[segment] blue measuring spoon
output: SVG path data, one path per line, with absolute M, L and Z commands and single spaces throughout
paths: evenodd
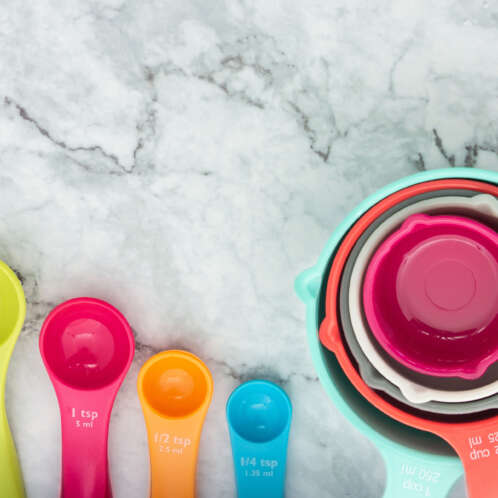
M 238 498 L 283 498 L 284 494 L 287 446 L 292 414 L 292 406 L 287 394 L 278 386 L 272 382 L 261 380 L 254 380 L 242 384 L 233 391 L 227 403 L 226 411 L 233 456 Z

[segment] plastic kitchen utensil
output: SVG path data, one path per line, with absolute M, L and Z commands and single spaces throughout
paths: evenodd
M 468 168 L 452 168 L 423 172 L 400 180 L 376 192 L 361 203 L 348 215 L 334 232 L 324 248 L 316 265 L 302 272 L 296 280 L 296 292 L 306 305 L 307 338 L 315 368 L 322 384 L 338 409 L 379 449 L 386 465 L 387 476 L 384 498 L 408 498 L 413 496 L 413 488 L 421 489 L 423 494 L 428 490 L 433 498 L 444 498 L 455 481 L 461 474 L 461 463 L 442 440 L 424 431 L 420 431 L 398 422 L 379 411 L 362 396 L 352 385 L 343 372 L 334 355 L 320 345 L 318 327 L 325 315 L 326 290 L 329 276 L 329 270 L 338 246 L 351 227 L 363 214 L 385 198 L 402 189 L 424 182 L 449 178 L 468 179 L 498 184 L 498 173 Z
M 321 343 L 331 351 L 335 351 L 334 341 L 337 336 L 338 325 L 335 311 L 338 301 L 338 285 L 346 259 L 352 247 L 364 230 L 379 216 L 392 207 L 410 198 L 423 193 L 452 188 L 470 190 L 496 195 L 498 188 L 492 184 L 464 179 L 452 179 L 429 181 L 415 184 L 393 193 L 381 201 L 371 209 L 366 212 L 351 229 L 349 233 L 351 247 L 341 244 L 341 258 L 335 257 L 328 277 L 326 307 L 326 318 L 320 326 L 319 335 Z
M 468 205 L 465 209 L 460 198 L 456 198 L 453 206 L 449 197 L 418 202 L 408 207 L 404 206 L 393 214 L 394 207 L 382 215 L 364 231 L 351 252 L 341 278 L 340 297 L 340 319 L 343 333 L 349 348 L 358 363 L 362 377 L 369 386 L 383 391 L 402 402 L 436 413 L 458 414 L 476 412 L 498 407 L 498 399 L 489 396 L 498 391 L 497 372 L 498 368 L 491 366 L 483 377 L 470 381 L 459 378 L 443 378 L 426 376 L 410 370 L 389 357 L 375 342 L 368 330 L 368 325 L 363 318 L 361 307 L 361 287 L 363 275 L 372 254 L 381 241 L 407 217 L 415 212 L 447 213 L 450 211 L 484 220 L 496 222 L 498 201 L 493 196 L 482 195 L 464 200 Z M 418 402 L 440 398 L 447 402 L 427 402 L 417 406 Z M 476 401 L 463 403 L 457 401 L 475 398 Z M 406 396 L 403 396 L 397 385 L 401 387 Z M 415 399 L 411 403 L 406 398 Z M 445 207 L 437 208 L 442 203 Z
M 6 264 L 0 261 L 0 484 L 1 494 L 10 498 L 23 498 L 25 495 L 22 477 L 14 443 L 10 432 L 5 405 L 5 389 L 6 377 L 9 363 L 14 347 L 23 325 L 26 311 L 26 304 L 22 286 L 15 274 Z
M 392 356 L 406 366 L 420 372 L 435 376 L 457 376 L 469 379 L 479 378 L 489 366 L 498 359 L 498 336 L 495 332 L 498 326 L 498 232 L 475 220 L 459 216 L 415 214 L 411 216 L 378 247 L 367 268 L 363 289 L 363 304 L 368 323 L 379 344 Z
M 465 469 L 467 486 L 470 498 L 495 498 L 498 493 L 498 474 L 495 470 L 498 460 L 498 454 L 494 445 L 498 431 L 498 416 L 487 416 L 483 414 L 481 419 L 476 416 L 470 421 L 443 422 L 431 419 L 429 415 L 423 412 L 411 413 L 409 408 L 404 405 L 395 406 L 392 402 L 384 398 L 365 384 L 349 357 L 342 339 L 340 329 L 335 319 L 329 316 L 331 310 L 336 308 L 337 300 L 331 301 L 330 290 L 334 289 L 335 297 L 337 297 L 337 282 L 335 289 L 330 280 L 339 272 L 340 276 L 344 262 L 358 237 L 350 231 L 343 239 L 333 260 L 327 285 L 326 306 L 327 315 L 324 322 L 328 322 L 327 329 L 331 342 L 334 346 L 334 353 L 344 372 L 355 387 L 367 400 L 377 408 L 394 419 L 412 427 L 431 432 L 446 440 L 455 450 L 462 460 Z M 374 213 L 381 214 L 385 208 L 385 204 L 381 201 L 360 218 L 359 222 L 364 223 L 366 218 L 376 217 Z M 496 175 L 484 172 L 484 176 L 490 178 Z
M 292 408 L 289 398 L 281 388 L 271 382 L 260 380 L 254 380 L 244 383 L 235 389 L 228 400 L 226 412 L 232 447 L 238 498 L 283 498 L 284 492 L 287 446 L 292 414 Z
M 380 348 L 370 333 L 362 312 L 362 288 L 363 276 L 373 253 L 380 243 L 391 233 L 409 216 L 416 213 L 447 214 L 463 214 L 487 223 L 496 223 L 498 219 L 498 199 L 485 193 L 471 198 L 453 197 L 441 197 L 419 201 L 407 206 L 399 205 L 386 212 L 369 225 L 359 238 L 349 256 L 341 278 L 340 299 L 340 317 L 343 333 L 349 348 L 358 363 L 363 378 L 369 386 L 382 390 L 401 401 L 415 404 L 421 403 L 424 410 L 442 413 L 469 413 L 498 406 L 498 400 L 481 399 L 498 392 L 497 370 L 490 366 L 485 376 L 473 381 L 449 378 L 436 378 L 414 372 L 395 361 Z M 458 403 L 458 401 L 480 400 L 478 403 Z M 445 401 L 443 403 L 426 403 L 431 400 Z
M 138 379 L 138 392 L 147 428 L 149 445 L 151 473 L 150 498 L 195 498 L 196 468 L 199 442 L 204 421 L 213 394 L 213 382 L 209 370 L 201 360 L 192 354 L 182 351 L 164 351 L 150 358 L 141 368 Z
M 41 355 L 57 396 L 60 408 L 62 435 L 62 467 L 61 498 L 110 498 L 112 494 L 108 468 L 107 445 L 110 414 L 118 390 L 130 366 L 134 353 L 134 341 L 132 332 L 126 320 L 118 310 L 104 301 L 85 297 L 66 301 L 52 310 L 43 324 L 39 341 Z

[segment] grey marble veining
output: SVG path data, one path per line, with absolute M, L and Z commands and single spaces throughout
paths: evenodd
M 164 348 L 186 348 L 202 357 L 213 372 L 216 389 L 203 434 L 198 475 L 199 498 L 219 498 L 235 496 L 224 406 L 229 392 L 243 380 L 262 376 L 279 382 L 289 393 L 295 408 L 289 452 L 287 494 L 289 498 L 333 496 L 363 498 L 381 497 L 384 480 L 383 463 L 372 445 L 345 421 L 326 396 L 315 375 L 305 341 L 304 308 L 293 294 L 293 281 L 299 271 L 312 264 L 335 226 L 356 203 L 385 183 L 421 169 L 460 165 L 498 170 L 498 5 L 496 1 L 294 0 L 117 0 L 20 2 L 3 0 L 0 15 L 0 257 L 21 274 L 28 301 L 27 321 L 13 357 L 7 385 L 8 410 L 23 467 L 29 498 L 54 498 L 58 491 L 60 434 L 56 399 L 39 357 L 37 341 L 42 320 L 54 305 L 73 296 L 90 295 L 109 300 L 124 312 L 136 333 L 137 355 L 113 411 L 110 438 L 110 460 L 116 498 L 146 497 L 148 476 L 145 432 L 135 388 L 138 369 L 148 356 Z M 464 497 L 463 486 L 459 484 L 452 497 Z

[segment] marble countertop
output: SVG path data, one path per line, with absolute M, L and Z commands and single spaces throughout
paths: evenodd
M 146 435 L 135 387 L 138 369 L 151 354 L 168 348 L 184 348 L 199 355 L 212 371 L 216 388 L 203 433 L 198 472 L 199 498 L 234 497 L 230 448 L 224 413 L 227 396 L 241 381 L 257 377 L 272 379 L 284 387 L 294 403 L 294 416 L 289 450 L 287 498 L 343 497 L 372 498 L 381 496 L 384 483 L 383 463 L 371 443 L 348 423 L 328 399 L 315 374 L 305 340 L 304 308 L 293 292 L 293 280 L 301 270 L 313 264 L 332 230 L 352 207 L 381 185 L 419 170 L 458 165 L 498 170 L 498 4 L 494 1 L 286 0 L 116 0 L 20 2 L 4 0 L 0 14 L 0 257 L 21 275 L 28 301 L 27 320 L 13 356 L 7 384 L 8 411 L 30 498 L 55 498 L 59 486 L 60 438 L 58 406 L 38 352 L 38 335 L 42 321 L 53 306 L 71 297 L 89 295 L 108 300 L 124 312 L 136 334 L 137 350 L 133 365 L 117 398 L 110 429 L 110 458 L 115 498 L 146 497 L 148 484 Z M 461 482 L 452 493 L 453 498 L 465 496 Z

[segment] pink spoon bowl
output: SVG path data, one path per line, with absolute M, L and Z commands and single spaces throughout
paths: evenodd
M 131 329 L 123 315 L 108 303 L 92 298 L 77 298 L 65 302 L 58 306 L 49 314 L 42 327 L 39 343 L 42 358 L 58 399 L 61 418 L 62 444 L 62 473 L 60 498 L 112 498 L 108 467 L 107 449 L 109 421 L 115 397 L 130 366 L 134 353 L 134 341 Z
M 388 354 L 404 365 L 418 372 L 435 376 L 456 376 L 468 379 L 477 379 L 498 357 L 498 234 L 486 225 L 466 217 L 413 215 L 395 232 L 380 245 L 369 263 L 363 285 L 363 306 L 368 323 L 376 339 Z

